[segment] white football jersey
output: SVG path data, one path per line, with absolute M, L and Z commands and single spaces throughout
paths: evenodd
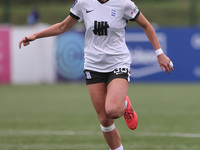
M 100 72 L 110 72 L 118 68 L 130 68 L 131 60 L 130 53 L 126 45 L 125 40 L 125 28 L 127 24 L 127 20 L 134 21 L 140 13 L 136 5 L 130 0 L 108 0 L 107 2 L 103 2 L 100 0 L 77 0 L 74 4 L 70 10 L 70 15 L 76 19 L 80 22 L 84 20 L 85 28 L 86 26 L 85 41 L 84 56 L 85 58 L 84 69 Z

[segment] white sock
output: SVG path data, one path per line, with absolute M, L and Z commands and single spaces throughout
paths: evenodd
M 113 150 L 123 150 L 123 146 L 121 144 L 121 146 Z M 111 150 L 111 149 L 110 148 L 110 150 Z

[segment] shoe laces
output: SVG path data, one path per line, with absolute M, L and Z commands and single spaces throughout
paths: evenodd
M 134 115 L 132 111 L 126 111 L 124 115 L 125 119 L 132 119 L 130 118 L 134 117 Z

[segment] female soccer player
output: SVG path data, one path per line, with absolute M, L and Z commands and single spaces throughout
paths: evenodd
M 85 56 L 84 70 L 86 81 L 92 102 L 97 113 L 100 124 L 100 126 L 106 141 L 111 150 L 123 150 L 123 145 L 122 147 L 120 136 L 114 124 L 114 119 L 124 116 L 128 127 L 133 130 L 137 127 L 137 116 L 131 105 L 130 101 L 127 95 L 130 75 L 130 69 L 131 59 L 129 51 L 125 43 L 125 28 L 127 24 L 127 20 L 132 21 L 136 21 L 143 29 L 155 50 L 159 64 L 164 72 L 166 69 L 169 74 L 173 68 L 170 64 L 170 59 L 163 53 L 155 32 L 152 26 L 139 10 L 135 4 L 130 0 L 76 0 L 71 9 L 68 17 L 63 21 L 53 25 L 46 29 L 39 32 L 23 38 L 19 43 L 20 49 L 22 44 L 26 47 L 30 42 L 37 39 L 61 34 L 69 30 L 78 22 L 84 21 L 86 29 L 85 38 L 84 58 Z

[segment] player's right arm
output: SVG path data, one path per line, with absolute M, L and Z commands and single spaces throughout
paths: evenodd
M 69 30 L 77 23 L 77 19 L 75 19 L 69 15 L 66 19 L 59 23 L 53 25 L 41 31 L 25 37 L 19 42 L 19 48 L 21 48 L 22 43 L 25 46 L 29 45 L 31 40 L 32 41 L 33 41 L 39 38 L 41 38 L 53 36 L 61 34 Z

